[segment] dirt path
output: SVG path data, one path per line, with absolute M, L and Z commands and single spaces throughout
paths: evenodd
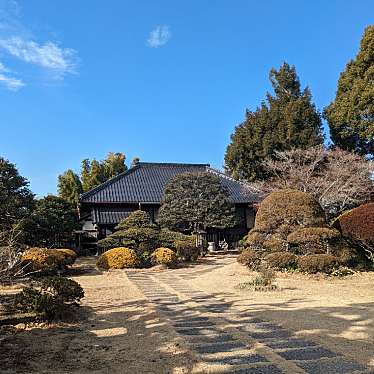
M 227 294 L 215 295 L 191 287 L 191 278 L 200 278 L 202 274 L 211 275 L 210 265 L 201 266 L 194 271 L 184 269 L 156 274 L 127 271 L 128 277 L 135 282 L 147 297 L 154 302 L 160 312 L 183 338 L 201 362 L 193 367 L 192 373 L 233 373 L 237 374 L 250 373 L 256 374 L 279 373 L 308 373 L 312 374 L 323 373 L 360 373 L 369 372 L 368 368 L 352 359 L 323 346 L 314 341 L 299 337 L 294 332 L 281 327 L 277 324 L 256 317 L 250 310 L 250 304 L 246 305 L 242 302 L 240 306 L 235 305 L 232 295 Z M 222 273 L 222 268 L 234 263 L 231 258 L 218 259 L 214 271 Z M 225 278 L 221 278 L 220 289 L 224 288 Z
M 374 334 L 373 330 L 374 298 L 372 287 L 374 276 L 370 274 L 336 281 L 310 278 L 297 275 L 278 275 L 281 292 L 263 293 L 238 291 L 234 286 L 250 277 L 248 271 L 237 264 L 235 257 L 208 257 L 187 268 L 159 271 L 153 269 L 118 271 L 103 273 L 94 270 L 94 259 L 80 259 L 72 277 L 84 287 L 86 296 L 83 300 L 83 317 L 80 322 L 28 329 L 0 339 L 0 373 L 81 373 L 168 374 L 202 373 L 261 374 L 298 373 L 323 374 L 346 373 L 367 373 L 374 364 Z

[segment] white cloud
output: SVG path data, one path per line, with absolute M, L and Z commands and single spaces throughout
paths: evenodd
M 149 37 L 147 41 L 148 46 L 152 47 L 153 48 L 157 48 L 164 45 L 169 41 L 171 37 L 171 33 L 168 26 L 164 25 L 160 26 L 158 26 L 153 30 L 150 33 Z
M 52 42 L 47 42 L 44 44 L 38 44 L 37 42 L 29 40 L 25 40 L 17 36 L 6 39 L 0 39 L 0 47 L 13 56 L 18 58 L 23 61 L 37 65 L 51 70 L 55 72 L 57 77 L 61 77 L 68 73 L 74 73 L 76 68 L 76 51 L 72 49 L 59 47 L 58 45 Z
M 2 84 L 6 86 L 9 90 L 16 91 L 23 87 L 25 85 L 22 80 L 12 77 L 8 75 L 8 73 L 12 72 L 8 69 L 0 62 L 0 84 Z

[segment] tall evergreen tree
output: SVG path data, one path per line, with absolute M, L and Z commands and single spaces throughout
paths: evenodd
M 8 230 L 20 220 L 28 217 L 33 208 L 34 202 L 34 196 L 28 187 L 29 183 L 26 178 L 22 177 L 19 173 L 15 165 L 4 158 L 0 157 L 0 232 L 4 232 Z
M 76 206 L 79 202 L 79 196 L 83 191 L 82 185 L 78 175 L 70 169 L 58 177 L 58 192 L 60 197 L 74 206 Z
M 330 128 L 331 137 L 335 145 L 343 149 L 350 151 L 354 151 L 362 155 L 374 156 L 374 25 L 370 25 L 365 31 L 361 43 L 360 50 L 355 59 L 347 63 L 345 71 L 341 73 L 338 83 L 338 87 L 335 99 L 324 111 L 324 116 L 327 120 Z
M 250 180 L 263 179 L 267 177 L 267 171 L 261 166 L 264 159 L 273 156 L 275 151 L 281 151 L 296 148 L 307 148 L 323 143 L 321 128 L 321 118 L 312 101 L 311 93 L 308 87 L 301 91 L 300 82 L 295 67 L 284 63 L 279 70 L 272 69 L 269 76 L 274 92 L 274 96 L 267 92 L 266 99 L 254 112 L 247 110 L 245 121 L 237 127 L 231 137 L 231 142 L 227 148 L 225 156 L 225 167 L 227 172 L 236 178 Z

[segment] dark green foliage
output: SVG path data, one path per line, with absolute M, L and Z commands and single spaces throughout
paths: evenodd
M 14 305 L 16 309 L 25 312 L 33 312 L 44 315 L 50 319 L 61 317 L 62 315 L 69 305 L 78 303 L 84 296 L 84 292 L 81 286 L 75 281 L 62 277 L 47 277 L 38 282 L 34 282 L 31 287 L 25 287 L 20 293 L 16 295 Z
M 158 220 L 161 225 L 173 230 L 187 231 L 191 231 L 199 229 L 204 229 L 208 227 L 223 228 L 233 227 L 237 222 L 234 206 L 228 201 L 229 193 L 222 185 L 219 177 L 210 173 L 186 173 L 178 175 L 171 179 L 166 188 L 164 200 L 162 207 L 160 208 Z
M 345 71 L 341 73 L 338 83 L 338 87 L 335 99 L 324 111 L 324 116 L 327 120 L 330 128 L 331 137 L 335 145 L 343 149 L 356 152 L 362 155 L 374 156 L 374 86 L 373 82 L 374 76 L 374 24 L 367 27 L 362 38 L 359 52 L 355 59 L 350 61 L 346 66 Z
M 313 254 L 315 255 L 300 256 L 298 259 L 298 267 L 300 271 L 313 274 L 320 272 L 329 274 L 336 268 L 338 268 L 340 264 L 339 260 L 337 257 L 327 254 Z
M 200 251 L 198 247 L 196 247 L 195 238 L 191 238 L 193 239 L 189 241 L 187 240 L 179 240 L 175 241 L 175 245 L 177 253 L 178 258 L 179 258 L 184 261 L 195 261 L 197 260 L 200 253 Z
M 79 203 L 79 199 L 80 195 L 83 191 L 82 185 L 78 175 L 70 169 L 58 176 L 58 192 L 59 196 L 68 202 L 76 207 Z
M 73 231 L 79 228 L 78 218 L 77 213 L 73 206 L 64 199 L 60 197 L 49 195 L 36 201 L 35 208 L 28 220 L 27 234 L 26 241 L 28 245 L 40 247 L 63 247 L 73 243 Z
M 151 225 L 151 221 L 150 217 L 147 212 L 139 210 L 132 212 L 128 217 L 124 219 L 116 226 L 116 230 L 124 230 L 129 228 L 138 227 L 138 228 L 145 227 L 150 227 Z
M 18 173 L 18 171 L 14 165 L 4 158 L 0 157 L 0 232 L 5 232 L 10 229 L 19 221 L 29 216 L 34 204 L 34 196 L 28 187 L 28 181 Z
M 266 256 L 266 261 L 269 267 L 272 268 L 279 270 L 282 270 L 287 269 L 285 270 L 295 269 L 297 266 L 297 257 L 295 254 L 288 252 L 274 252 Z
M 238 179 L 254 180 L 267 178 L 268 174 L 262 164 L 264 159 L 274 156 L 274 152 L 297 148 L 305 149 L 322 143 L 323 139 L 321 132 L 321 119 L 319 114 L 311 100 L 311 94 L 308 88 L 301 90 L 298 76 L 294 67 L 284 63 L 277 72 L 274 68 L 270 72 L 270 79 L 275 95 L 273 96 L 267 93 L 267 102 L 258 107 L 255 112 L 247 110 L 245 121 L 237 127 L 231 137 L 231 142 L 226 151 L 225 158 L 225 168 L 232 176 Z

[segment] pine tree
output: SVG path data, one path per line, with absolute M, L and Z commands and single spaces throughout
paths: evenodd
M 166 187 L 164 201 L 159 211 L 158 220 L 160 224 L 170 229 L 179 230 L 187 230 L 206 229 L 207 227 L 224 228 L 234 227 L 237 222 L 237 218 L 235 214 L 235 208 L 228 200 L 229 192 L 222 185 L 219 177 L 208 173 L 186 173 L 178 175 L 171 179 Z
M 227 148 L 225 156 L 225 167 L 227 172 L 236 178 L 249 180 L 264 179 L 268 176 L 262 165 L 264 159 L 273 156 L 275 151 L 281 151 L 296 148 L 308 148 L 322 143 L 323 139 L 321 131 L 321 118 L 312 101 L 311 93 L 308 88 L 301 90 L 299 78 L 294 67 L 284 63 L 279 70 L 272 69 L 269 76 L 275 95 L 267 93 L 266 100 L 254 112 L 247 110 L 245 121 L 237 127 L 231 137 L 231 142 Z
M 74 173 L 71 168 L 58 177 L 58 192 L 60 197 L 74 206 L 76 206 L 79 202 L 79 197 L 83 190 L 81 182 L 78 175 Z
M 324 116 L 327 120 L 330 128 L 331 138 L 334 144 L 345 150 L 354 151 L 362 155 L 374 156 L 374 24 L 365 29 L 358 55 L 346 65 L 345 71 L 341 73 L 338 83 L 338 87 L 335 99 L 324 111 Z

